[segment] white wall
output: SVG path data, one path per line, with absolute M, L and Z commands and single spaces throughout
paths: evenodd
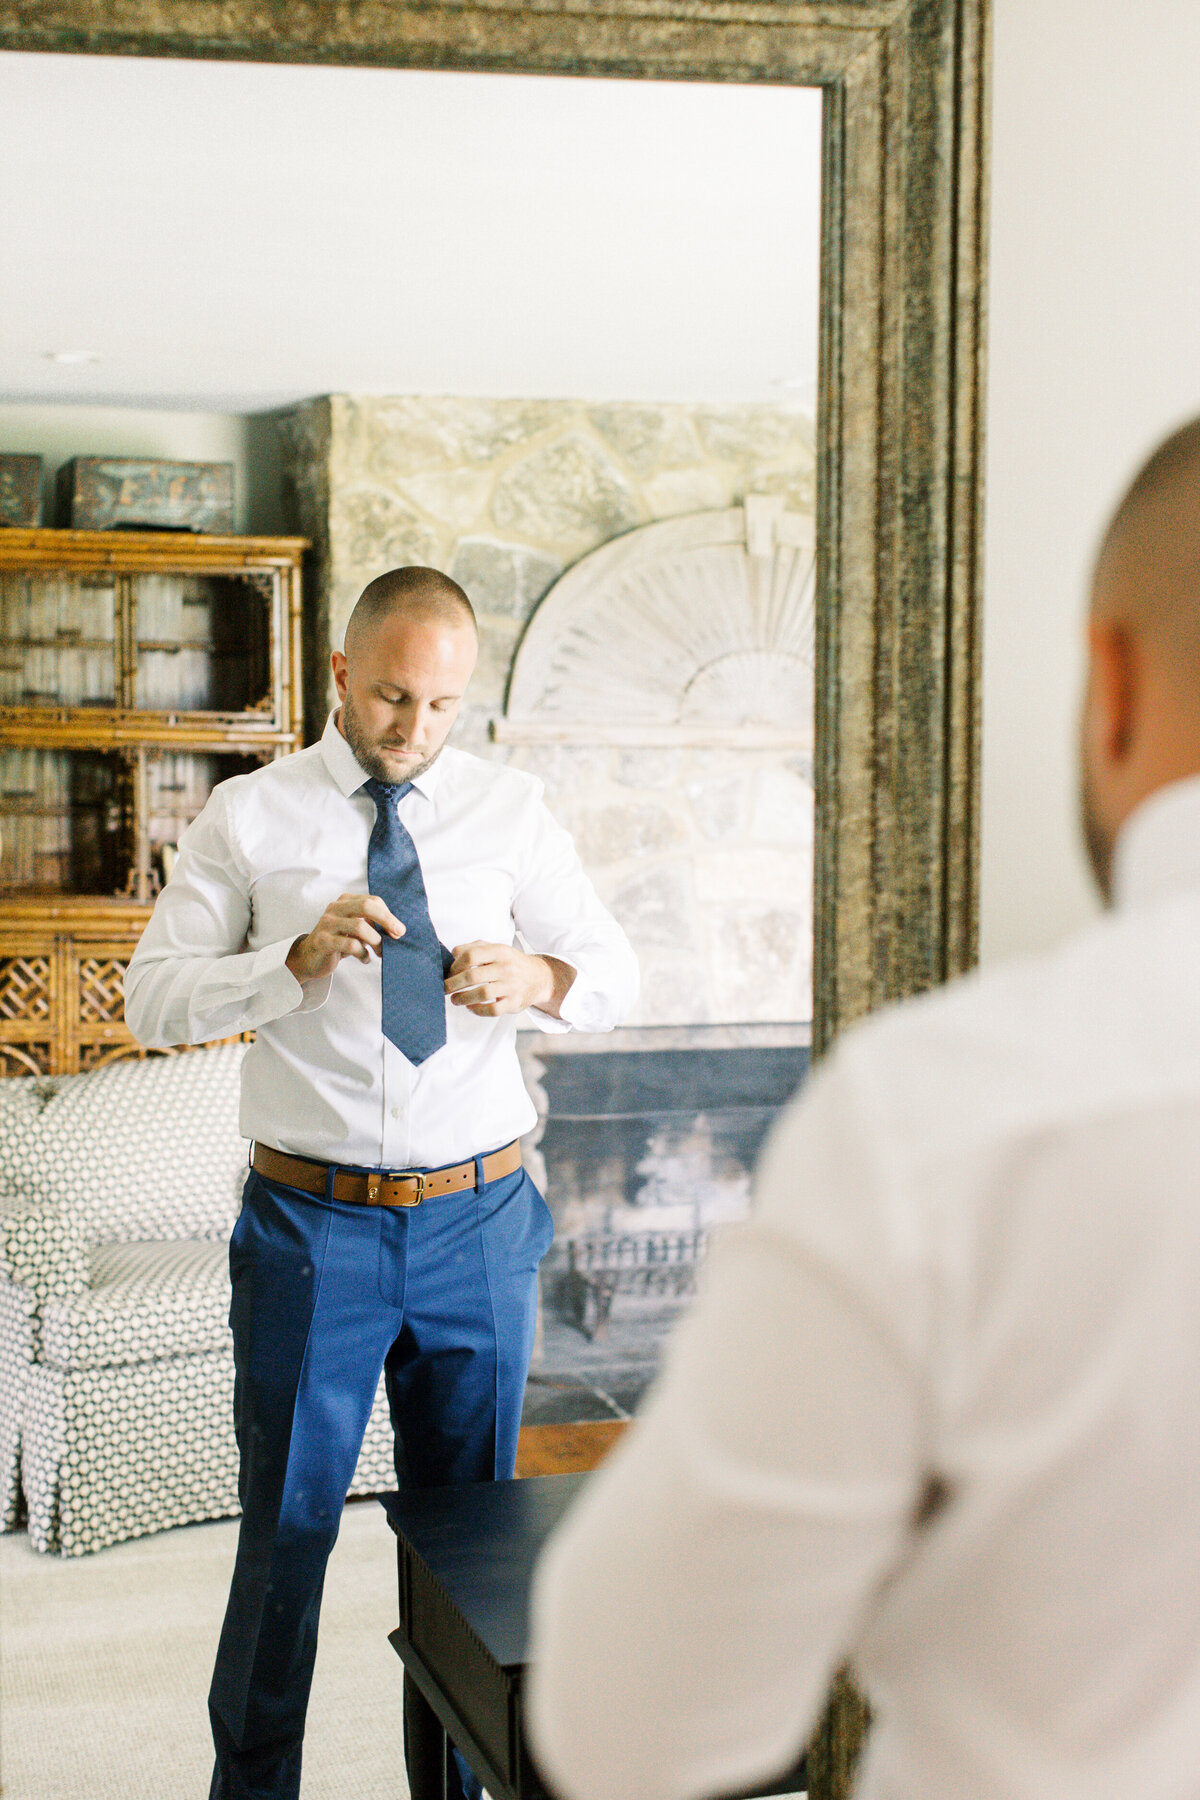
M 1186 0 L 995 0 L 995 29 L 988 505 L 984 679 L 982 948 L 985 961 L 1046 944 L 1086 917 L 1094 905 L 1076 840 L 1073 742 L 1081 621 L 1089 564 L 1105 516 L 1139 459 L 1173 426 L 1200 410 L 1200 4 Z
M 107 455 L 234 463 L 235 531 L 273 534 L 284 530 L 280 492 L 280 457 L 274 426 L 267 416 L 58 404 L 0 404 L 0 451 L 41 454 L 43 461 L 43 524 L 54 525 L 54 477 L 60 464 L 77 455 Z

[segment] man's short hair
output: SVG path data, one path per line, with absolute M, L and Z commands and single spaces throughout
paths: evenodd
M 1190 421 L 1163 441 L 1143 464 L 1118 505 L 1105 534 L 1097 561 L 1100 568 L 1123 554 L 1141 548 L 1148 537 L 1157 556 L 1171 549 L 1172 531 L 1166 517 L 1182 507 L 1195 519 L 1200 488 L 1200 419 Z
M 1200 668 L 1200 420 L 1193 420 L 1171 434 L 1149 457 L 1126 492 L 1105 535 L 1097 560 L 1092 603 L 1096 611 L 1119 616 L 1154 643 L 1193 687 Z
M 478 628 L 474 610 L 464 590 L 440 570 L 418 565 L 407 565 L 387 571 L 373 579 L 364 589 L 352 612 L 346 628 L 346 643 L 371 632 L 386 618 L 396 613 L 406 613 L 416 618 L 460 625 L 467 623 L 477 632 Z

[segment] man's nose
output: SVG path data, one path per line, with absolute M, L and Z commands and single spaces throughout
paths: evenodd
M 429 724 L 428 710 L 418 706 L 406 709 L 397 718 L 398 731 L 408 746 L 418 748 L 422 746 L 428 736 Z

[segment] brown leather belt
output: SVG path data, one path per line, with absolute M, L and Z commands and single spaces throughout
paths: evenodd
M 476 1188 L 476 1160 L 427 1172 L 370 1170 L 358 1171 L 336 1166 L 332 1181 L 332 1198 L 338 1201 L 369 1205 L 415 1207 L 427 1198 Z M 329 1193 L 329 1164 L 283 1152 L 256 1142 L 252 1157 L 252 1168 L 267 1178 L 323 1198 Z M 480 1159 L 484 1183 L 494 1181 L 521 1168 L 520 1144 L 516 1141 Z

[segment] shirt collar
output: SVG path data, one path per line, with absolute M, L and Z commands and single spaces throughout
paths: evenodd
M 362 768 L 338 726 L 338 708 L 329 714 L 320 742 L 321 755 L 328 772 L 342 793 L 348 798 L 358 791 L 369 778 Z M 411 780 L 413 788 L 431 801 L 435 796 L 443 765 L 444 753 L 427 769 Z
M 1160 788 L 1139 805 L 1119 832 L 1114 856 L 1113 891 L 1116 905 L 1121 908 L 1151 902 L 1173 893 L 1200 888 L 1200 776 L 1193 776 Z

